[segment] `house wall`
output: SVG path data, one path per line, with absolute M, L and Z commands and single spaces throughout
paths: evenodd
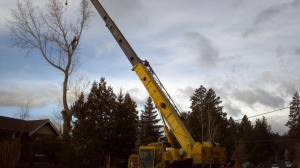
M 19 162 L 22 162 L 29 163 L 30 159 L 30 135 L 29 137 L 28 133 L 23 133 L 21 137 L 20 146 L 20 153 Z
M 36 131 L 35 134 L 39 134 L 50 135 L 57 136 L 57 134 L 53 129 L 50 124 L 45 124 L 45 125 Z

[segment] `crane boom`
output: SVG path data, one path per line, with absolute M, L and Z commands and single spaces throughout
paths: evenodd
M 112 20 L 98 0 L 91 0 L 97 10 L 105 22 L 107 27 L 110 31 L 118 43 L 132 65 L 133 66 L 132 70 L 134 70 L 137 74 L 146 88 L 152 99 L 162 115 L 164 119 L 168 124 L 168 125 L 175 135 L 178 134 L 177 136 L 183 136 L 177 139 L 181 146 L 191 146 L 195 142 L 193 137 L 190 134 L 179 115 L 177 110 L 178 108 L 174 104 L 176 103 L 170 101 L 171 98 L 167 98 L 167 96 L 170 97 L 164 88 L 162 84 L 154 72 L 151 67 L 147 62 L 143 63 L 136 53 L 134 51 L 126 39 L 116 25 L 113 20 Z
M 134 51 L 126 39 L 113 21 L 98 0 L 91 0 L 91 1 L 106 24 L 106 26 L 109 30 L 127 57 L 129 61 L 132 65 L 132 70 L 135 71 L 141 81 L 147 90 L 154 103 L 156 107 L 159 111 L 161 115 L 164 122 L 166 122 L 170 129 L 181 146 L 180 152 L 182 152 L 179 156 L 179 149 L 168 151 L 167 150 L 165 156 L 170 163 L 178 161 L 192 160 L 194 164 L 209 164 L 224 162 L 224 153 L 226 152 L 225 148 L 220 149 L 208 143 L 204 144 L 202 143 L 196 142 L 194 137 L 186 123 L 185 124 L 183 117 L 179 113 L 179 111 L 174 102 L 163 86 L 162 84 L 151 67 L 148 61 L 142 61 Z M 210 150 L 210 152 L 205 152 L 206 150 Z M 215 154 L 217 156 L 211 158 Z
M 141 61 L 126 39 L 118 28 L 114 22 L 107 13 L 103 7 L 99 2 L 98 0 L 91 0 L 91 1 L 106 24 L 106 26 L 110 31 L 119 45 L 127 57 L 129 61 L 132 65 L 133 66 L 139 63 L 141 63 Z

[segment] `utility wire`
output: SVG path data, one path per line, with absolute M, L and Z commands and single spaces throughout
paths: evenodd
M 288 108 L 290 107 L 286 107 L 279 109 L 268 112 L 256 115 L 249 117 L 248 118 L 258 117 L 259 116 L 267 114 L 272 113 L 283 110 L 287 108 Z M 234 121 L 239 121 L 243 119 L 238 119 Z
M 275 141 L 300 141 L 300 139 L 289 139 L 287 140 L 263 140 L 249 141 L 234 141 L 237 142 L 262 142 Z

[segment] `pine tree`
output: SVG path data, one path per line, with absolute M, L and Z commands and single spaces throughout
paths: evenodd
M 206 88 L 201 85 L 190 98 L 191 104 L 190 109 L 191 107 L 192 111 L 189 117 L 188 122 L 189 125 L 193 131 L 197 139 L 201 141 L 220 142 L 222 143 L 221 139 L 225 137 L 225 130 L 228 124 L 228 122 L 226 118 L 227 114 L 221 110 L 224 108 L 220 105 L 222 102 L 219 97 L 217 97 L 214 90 L 212 89 L 207 90 Z
M 111 125 L 113 125 L 112 132 L 110 138 L 111 157 L 114 158 L 114 157 L 121 158 L 128 158 L 130 154 L 134 153 L 135 145 L 136 144 L 138 131 L 137 132 L 138 124 L 138 111 L 136 110 L 137 104 L 133 101 L 128 93 L 125 94 L 125 98 L 121 89 L 117 97 L 117 104 L 116 108 L 112 113 L 111 121 Z
M 274 141 L 270 141 L 272 140 L 272 135 L 271 128 L 270 124 L 269 126 L 265 117 L 261 118 L 263 119 L 256 119 L 255 125 L 253 131 L 253 141 L 258 143 L 253 143 L 253 146 L 251 147 L 250 158 L 251 162 L 252 160 L 255 164 L 264 162 L 269 159 L 268 158 L 269 156 L 273 156 L 274 155 L 273 150 L 269 150 L 274 146 Z
M 236 160 L 232 158 L 234 150 L 236 137 L 237 136 L 237 132 L 239 124 L 238 123 L 234 121 L 232 117 L 230 117 L 228 121 L 228 126 L 226 130 L 226 134 L 225 132 L 226 137 L 223 140 L 225 145 L 224 146 L 226 149 L 228 159 L 226 160 L 233 160 L 231 159 Z
M 101 136 L 96 130 L 97 125 L 89 119 L 93 118 L 93 114 L 89 111 L 87 104 L 84 102 L 84 98 L 83 94 L 81 94 L 78 100 L 73 104 L 72 109 L 74 112 L 74 117 L 77 119 L 73 122 L 72 139 L 73 145 L 75 151 L 71 152 L 70 151 L 70 155 L 73 155 L 73 160 L 69 163 L 74 163 L 69 167 L 89 167 L 98 166 L 99 164 L 100 163 L 96 160 L 101 160 L 103 156 L 102 153 L 102 146 L 97 138 L 97 137 Z
M 113 125 L 110 124 L 112 112 L 116 107 L 116 96 L 114 92 L 112 87 L 107 85 L 105 78 L 101 78 L 99 83 L 98 84 L 95 82 L 92 87 L 87 100 L 86 104 L 88 107 L 89 113 L 91 113 L 91 117 L 89 119 L 94 125 L 95 123 L 95 129 L 97 133 L 95 136 L 96 137 L 101 141 L 101 144 L 103 148 L 104 152 L 109 151 L 110 141 L 109 137 L 110 137 Z
M 288 149 L 290 157 L 289 159 L 300 161 L 300 145 L 299 140 L 297 141 L 294 140 L 299 139 L 300 139 L 300 99 L 299 92 L 296 92 L 293 97 L 293 99 L 290 103 L 290 106 L 289 119 L 286 124 L 286 125 L 289 129 L 288 131 L 288 135 L 290 139 L 290 141 L 288 145 Z
M 278 160 L 284 160 L 289 158 L 285 158 L 285 153 L 287 145 L 288 139 L 288 137 L 286 133 L 284 135 L 280 135 L 277 133 L 276 133 L 272 135 L 272 139 L 274 140 L 274 146 L 272 147 L 272 151 L 274 151 L 275 155 L 276 155 Z
M 152 101 L 151 97 L 148 97 L 146 101 L 146 105 L 144 106 L 144 110 L 140 111 L 142 112 L 140 119 L 140 142 L 142 145 L 146 145 L 150 143 L 157 142 L 161 138 L 163 131 L 161 131 L 162 125 L 158 125 L 160 119 L 157 119 L 158 114 L 152 102 Z
M 244 115 L 240 124 L 240 126 L 238 130 L 238 136 L 241 140 L 245 141 L 249 141 L 253 140 L 253 125 L 252 125 L 250 120 L 248 119 L 247 115 Z
M 190 97 L 191 105 L 190 107 L 191 109 L 192 110 L 188 119 L 188 125 L 190 126 L 194 133 L 197 139 L 202 142 L 203 140 L 204 142 L 203 136 L 204 138 L 204 128 L 205 126 L 203 122 L 205 119 L 205 114 L 204 116 L 205 111 L 204 107 L 206 94 L 207 90 L 204 86 L 201 85 L 200 87 L 196 89 L 194 94 Z
M 76 155 L 78 163 L 75 167 L 99 167 L 103 158 L 110 150 L 110 137 L 113 125 L 110 124 L 112 112 L 116 107 L 116 96 L 113 92 L 113 89 L 109 86 L 107 86 L 104 78 L 101 78 L 99 83 L 94 82 L 91 89 L 86 102 L 84 102 L 84 98 L 81 94 L 80 99 L 71 107 L 74 111 L 74 116 L 76 119 L 74 122 L 74 128 L 72 132 L 73 136 L 73 140 L 75 143 Z
M 250 156 L 249 151 L 251 151 L 252 143 L 246 143 L 249 141 L 253 140 L 253 127 L 251 123 L 251 122 L 245 114 L 241 122 L 238 126 L 236 138 L 235 149 L 233 153 L 233 158 L 241 162 L 245 161 L 249 161 Z
M 204 105 L 207 105 L 207 112 L 208 126 L 207 139 L 211 142 L 220 142 L 222 145 L 224 141 L 219 141 L 222 139 L 224 139 L 225 135 L 226 128 L 228 124 L 227 117 L 226 119 L 227 113 L 225 112 L 223 112 L 223 106 L 221 106 L 222 100 L 221 102 L 220 97 L 217 97 L 214 90 L 210 88 L 207 92 L 206 97 L 205 99 L 207 103 Z
M 187 111 L 183 111 L 182 113 L 181 111 L 181 116 L 183 117 L 185 121 L 187 121 L 189 117 L 191 112 L 189 111 L 185 112 Z

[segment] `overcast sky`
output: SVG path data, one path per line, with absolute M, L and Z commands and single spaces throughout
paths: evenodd
M 249 117 L 273 111 L 265 116 L 273 131 L 282 134 L 288 130 L 284 125 L 287 121 L 289 112 L 288 106 L 295 92 L 300 90 L 300 0 L 263 1 L 259 0 L 229 0 L 225 1 L 195 0 L 184 1 L 180 0 L 150 0 L 99 0 L 141 59 L 147 59 L 169 93 L 184 111 L 189 111 L 190 99 L 196 89 L 202 85 L 208 89 L 212 88 L 221 99 L 225 111 L 236 120 L 241 119 L 245 114 Z M 39 116 L 52 115 L 52 111 L 56 108 L 61 95 L 63 75 L 46 63 L 37 50 L 25 57 L 25 51 L 10 47 L 11 43 L 8 28 L 5 24 L 7 19 L 11 19 L 10 9 L 16 9 L 17 0 L 0 0 L 0 115 L 11 116 L 29 98 L 33 100 L 30 104 L 31 113 L 38 118 Z M 148 94 L 136 75 L 131 69 L 131 65 L 106 27 L 100 16 L 92 5 L 94 13 L 88 30 L 84 32 L 83 37 L 80 42 L 80 56 L 82 63 L 80 72 L 87 74 L 90 80 L 99 82 L 101 77 L 105 77 L 108 84 L 112 86 L 116 94 L 122 88 L 123 92 L 129 92 L 138 105 L 142 109 Z M 71 18 L 79 8 L 79 0 L 69 0 L 66 8 L 67 16 Z M 253 124 L 257 117 L 252 117 Z

